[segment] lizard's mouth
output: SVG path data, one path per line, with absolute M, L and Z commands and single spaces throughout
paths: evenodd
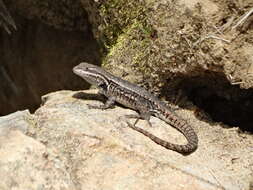
M 77 66 L 76 65 L 73 69 L 73 72 L 78 75 L 80 76 L 83 72 L 84 71 Z
M 87 70 L 83 70 L 85 69 L 78 67 L 80 66 L 76 66 L 73 68 L 73 72 L 77 75 L 85 79 L 86 81 L 86 77 L 84 77 L 87 76 L 87 77 L 90 76 L 92 77 L 92 73 Z

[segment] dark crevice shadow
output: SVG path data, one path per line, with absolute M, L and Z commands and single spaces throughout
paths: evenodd
M 82 92 L 78 92 L 76 93 L 71 97 L 82 100 L 94 100 L 102 102 L 100 103 L 104 103 L 106 102 L 108 98 L 102 94 L 96 93 L 90 93 Z M 129 109 L 131 109 L 119 103 L 115 102 L 115 105 L 123 108 Z
M 95 100 L 100 101 L 104 103 L 105 103 L 107 99 L 104 95 L 97 93 L 90 93 L 82 92 L 78 92 L 74 94 L 73 95 L 72 97 L 77 99 L 84 100 Z
M 222 122 L 221 126 L 226 128 L 231 127 L 239 127 L 240 130 L 249 132 L 253 133 L 253 126 L 252 128 L 253 119 L 252 115 L 253 109 L 253 89 L 242 89 L 237 85 L 231 85 L 227 79 L 219 73 L 212 73 L 205 76 L 188 78 L 183 79 L 181 78 L 177 80 L 181 81 L 174 85 L 174 90 L 171 90 L 171 87 L 164 87 L 164 89 L 170 89 L 170 91 L 182 91 L 187 100 L 195 105 L 195 106 L 183 106 L 179 105 L 178 106 L 188 109 L 196 111 L 195 114 L 198 119 L 203 120 L 211 125 L 218 124 L 215 122 Z M 198 110 L 194 109 L 195 107 L 197 106 Z M 166 91 L 164 90 L 163 93 L 168 92 Z

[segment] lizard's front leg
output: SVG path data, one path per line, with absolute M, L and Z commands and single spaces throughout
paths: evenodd
M 111 97 L 109 97 L 106 102 L 105 104 L 101 105 L 92 105 L 88 104 L 89 109 L 90 108 L 97 109 L 103 109 L 101 110 L 107 109 L 113 107 L 113 106 L 115 103 L 115 98 Z

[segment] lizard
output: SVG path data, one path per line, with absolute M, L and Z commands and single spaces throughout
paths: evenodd
M 159 145 L 182 154 L 189 154 L 193 152 L 197 149 L 198 145 L 198 137 L 191 126 L 184 120 L 179 117 L 171 108 L 161 101 L 154 95 L 145 89 L 139 86 L 122 79 L 113 75 L 102 68 L 98 66 L 84 62 L 83 62 L 73 68 L 73 72 L 85 80 L 89 83 L 96 86 L 99 90 L 98 94 L 102 94 L 108 98 L 106 102 L 102 105 L 89 105 L 89 108 L 107 109 L 112 107 L 116 102 L 125 106 L 138 112 L 138 115 L 127 115 L 126 118 L 136 118 L 134 125 L 127 122 L 128 126 L 146 136 Z M 151 126 L 150 119 L 151 115 L 159 118 L 167 123 L 171 125 L 179 131 L 184 135 L 188 142 L 189 143 L 183 145 L 171 143 L 164 140 L 158 137 L 143 129 L 135 126 L 139 119 L 143 119 L 147 121 Z

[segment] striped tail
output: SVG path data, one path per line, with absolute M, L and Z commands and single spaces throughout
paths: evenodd
M 182 154 L 189 154 L 193 152 L 197 149 L 198 145 L 198 138 L 196 134 L 192 128 L 183 120 L 178 118 L 174 113 L 170 112 L 165 114 L 161 118 L 160 114 L 154 114 L 158 117 L 163 120 L 167 123 L 170 124 L 184 135 L 188 142 L 186 145 L 184 145 L 174 144 L 166 141 L 154 135 L 143 129 L 131 124 L 127 122 L 128 126 L 133 129 L 141 133 L 146 136 L 159 145 L 160 145 L 168 149 L 178 152 Z

